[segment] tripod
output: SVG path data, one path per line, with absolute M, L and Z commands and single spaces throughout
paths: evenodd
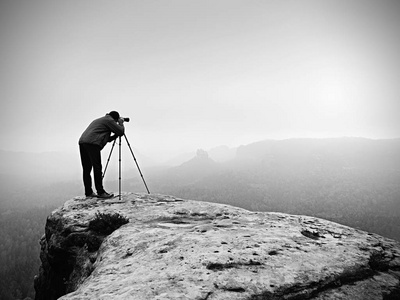
M 150 194 L 150 192 L 148 188 L 142 173 L 136 159 L 129 142 L 125 134 L 122 136 L 124 136 L 129 148 L 137 167 L 144 184 L 148 194 Z M 121 136 L 119 136 L 119 200 L 121 200 L 121 143 Z M 110 160 L 115 144 L 116 144 L 116 140 L 114 140 L 110 153 L 108 157 L 107 161 L 103 174 L 103 179 L 104 177 Z

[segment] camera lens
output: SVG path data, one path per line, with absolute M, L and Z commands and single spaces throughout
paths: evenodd
M 125 122 L 129 122 L 130 120 L 130 118 L 123 118 L 123 119 Z

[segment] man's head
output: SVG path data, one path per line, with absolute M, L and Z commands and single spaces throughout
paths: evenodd
M 118 112 L 116 111 L 112 111 L 106 115 L 110 115 L 115 121 L 119 121 L 118 120 L 120 116 Z

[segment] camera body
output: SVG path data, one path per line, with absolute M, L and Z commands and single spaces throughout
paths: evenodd
M 130 118 L 125 118 L 121 117 L 124 121 L 125 122 L 129 122 L 130 120 Z

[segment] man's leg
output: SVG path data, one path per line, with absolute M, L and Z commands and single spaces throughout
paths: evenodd
M 93 194 L 92 185 L 91 175 L 92 165 L 90 157 L 85 145 L 79 145 L 80 150 L 80 154 L 83 171 L 83 180 L 85 191 L 85 196 L 89 196 Z
M 97 192 L 98 195 L 105 193 L 103 186 L 102 169 L 100 147 L 95 145 L 88 145 L 90 144 L 86 145 L 89 150 L 90 160 L 91 158 L 91 163 L 93 167 L 94 179 L 95 185 Z

